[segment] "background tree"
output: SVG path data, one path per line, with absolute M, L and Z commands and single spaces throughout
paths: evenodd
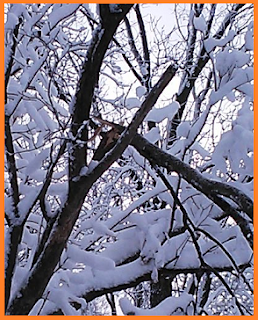
M 7 4 L 5 8 L 5 296 L 6 315 L 37 315 L 56 314 L 73 315 L 102 314 L 169 315 L 183 314 L 188 315 L 250 315 L 253 311 L 252 295 L 253 233 L 253 6 L 249 4 L 136 5 L 116 4 Z M 154 12 L 161 8 L 172 15 L 164 27 Z

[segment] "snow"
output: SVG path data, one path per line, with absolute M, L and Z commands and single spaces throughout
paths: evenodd
M 174 200 L 150 164 L 132 147 L 128 147 L 124 153 L 122 161 L 131 161 L 129 165 L 117 163 L 99 179 L 99 185 L 94 185 L 87 196 L 80 216 L 64 249 L 59 263 L 42 297 L 29 314 L 34 315 L 41 310 L 42 314 L 49 308 L 61 308 L 65 315 L 79 315 L 88 305 L 80 296 L 95 291 L 123 286 L 150 276 L 154 282 L 158 281 L 158 271 L 162 268 L 178 272 L 184 269 L 200 268 L 200 261 L 191 236 L 188 231 L 168 237 Z M 32 7 L 30 13 L 24 4 L 10 5 L 5 28 L 7 41 L 5 55 L 6 63 L 10 62 L 12 33 L 21 15 L 23 22 L 15 57 L 13 69 L 22 68 L 8 83 L 8 102 L 5 113 L 10 116 L 18 175 L 19 193 L 19 219 L 15 219 L 10 179 L 11 173 L 7 172 L 5 208 L 10 221 L 6 221 L 6 253 L 9 253 L 9 233 L 11 227 L 22 223 L 27 216 L 19 252 L 29 250 L 27 260 L 17 263 L 13 280 L 12 296 L 30 273 L 31 260 L 46 224 L 37 199 L 51 161 L 61 140 L 59 136 L 77 139 L 68 133 L 71 122 L 71 115 L 66 104 L 60 101 L 57 88 L 49 77 L 49 72 L 55 72 L 54 59 L 61 65 L 71 52 L 77 53 L 81 62 L 81 51 L 85 52 L 90 42 L 79 44 L 84 34 L 78 35 L 76 46 L 68 47 L 69 36 L 63 32 L 60 21 L 68 18 L 81 6 L 89 10 L 89 4 L 53 4 L 37 9 Z M 253 71 L 251 67 L 253 55 L 253 23 L 239 33 L 232 30 L 222 39 L 208 38 L 204 44 L 215 67 L 216 87 L 202 106 L 200 116 L 195 122 L 191 121 L 191 99 L 187 102 L 190 112 L 177 128 L 178 140 L 168 152 L 174 155 L 182 154 L 188 147 L 200 154 L 203 166 L 213 165 L 204 176 L 220 181 L 219 172 L 222 178 L 229 179 L 228 171 L 239 180 L 228 183 L 253 197 L 253 183 L 241 183 L 253 173 Z M 201 232 L 201 228 L 218 240 L 231 255 L 237 265 L 249 263 L 253 254 L 239 227 L 233 223 L 226 226 L 211 218 L 221 214 L 218 207 L 214 205 L 199 192 L 183 181 L 178 186 L 178 175 L 168 175 L 165 169 L 164 173 L 173 187 L 179 186 L 180 198 L 189 216 L 200 230 L 195 235 L 206 263 L 215 268 L 232 267 L 232 262 L 219 245 Z M 223 110 L 223 104 L 219 107 L 213 105 L 225 98 L 233 102 L 236 98 L 235 118 L 227 132 L 222 135 L 212 154 L 205 150 L 200 132 L 207 122 L 207 117 Z M 128 111 L 140 107 L 147 93 L 146 87 L 133 84 L 134 97 L 124 98 L 127 90 L 123 83 L 123 65 L 114 63 L 111 67 L 119 79 L 113 78 L 118 88 L 114 99 L 99 97 L 102 102 L 117 110 L 122 121 L 133 113 Z M 187 290 L 178 297 L 168 297 L 156 307 L 148 310 L 137 308 L 126 298 L 119 300 L 124 314 L 147 315 L 176 315 L 180 313 L 177 308 L 190 315 L 192 297 Z M 166 103 L 169 95 L 155 105 L 144 120 L 160 124 L 143 135 L 151 143 L 159 142 L 165 148 L 162 137 L 166 135 L 166 122 L 170 122 L 179 109 L 178 102 Z M 68 191 L 67 170 L 69 154 L 65 153 L 58 164 L 45 197 L 47 214 L 55 214 L 56 207 L 61 205 L 59 199 L 66 196 Z M 130 170 L 139 171 L 144 183 L 142 190 L 130 189 Z M 192 9 L 190 17 L 196 30 L 204 34 L 207 28 L 204 16 L 195 17 Z M 182 212 L 176 207 L 173 225 L 176 231 L 183 226 Z M 87 176 L 99 163 L 92 160 L 88 166 L 82 168 L 78 177 Z M 166 202 L 166 208 L 153 210 L 149 206 L 155 197 Z M 115 207 L 110 189 L 123 197 L 121 207 Z M 111 64 L 117 49 L 113 48 L 105 58 L 104 64 Z M 119 5 L 109 4 L 110 12 L 115 14 L 120 12 Z M 147 75 L 149 64 L 140 66 L 141 75 Z M 241 102 L 237 93 L 242 93 L 246 100 L 236 115 Z M 108 117 L 116 122 L 120 120 L 106 109 Z M 242 46 L 234 40 L 236 51 L 230 43 L 235 38 L 243 41 Z M 42 26 L 42 39 L 37 39 L 38 26 Z M 127 196 L 119 186 L 120 181 L 129 191 Z M 74 308 L 74 301 L 82 306 L 79 311 Z M 75 82 L 69 82 L 66 89 L 71 90 Z M 198 33 L 198 40 L 203 41 L 203 35 Z M 69 71 L 64 77 L 71 81 Z M 183 161 L 188 162 L 188 153 Z M 53 54 L 53 65 L 49 53 Z M 81 130 L 88 124 L 84 122 Z M 60 85 L 67 84 L 60 80 Z M 78 11 L 78 16 L 84 15 Z
M 144 263 L 148 263 L 151 259 L 153 259 L 155 255 L 158 251 L 161 245 L 159 241 L 155 235 L 152 231 L 153 230 L 148 230 L 146 234 L 145 235 L 145 240 L 140 255 Z
M 8 32 L 12 31 L 15 27 L 18 22 L 19 17 L 25 12 L 26 12 L 26 8 L 24 4 L 16 4 L 16 5 L 11 7 L 9 11 L 8 10 L 7 20 L 5 23 L 5 30 Z
M 154 144 L 161 139 L 160 130 L 158 127 L 153 127 L 151 130 L 144 134 L 144 138 L 148 140 L 150 142 Z
M 119 4 L 109 4 L 110 13 L 117 14 L 115 13 L 120 13 L 123 11 L 121 10 L 123 9 L 119 8 Z
M 58 23 L 62 20 L 68 17 L 74 12 L 77 10 L 80 5 L 81 4 L 61 4 L 61 6 L 56 4 L 55 5 L 53 9 L 53 12 L 49 14 L 48 19 L 48 23 L 51 30 L 57 23 Z
M 115 237 L 116 235 L 115 233 L 108 228 L 104 222 L 98 221 L 96 221 L 92 223 L 92 227 L 96 234 L 99 235 L 104 236 L 102 235 L 107 235 Z
M 77 315 L 81 315 L 81 310 L 75 310 L 77 309 L 72 306 L 71 302 L 76 302 L 80 304 L 82 308 L 82 309 L 86 308 L 87 304 L 85 300 L 83 298 L 79 298 L 72 294 L 67 290 L 68 284 L 64 283 L 61 284 L 63 285 L 56 285 L 56 287 L 52 286 L 51 290 L 47 296 L 48 300 L 54 302 L 57 307 L 61 309 L 65 316 L 66 315 L 72 315 L 70 316 Z
M 181 122 L 177 128 L 177 137 L 183 137 L 187 138 L 191 129 L 191 123 L 188 121 L 183 121 L 185 122 Z
M 132 97 L 127 99 L 126 99 L 125 103 L 125 107 L 129 110 L 130 110 L 137 107 L 137 108 L 140 107 L 141 103 L 141 102 L 138 98 L 134 98 Z
M 205 33 L 207 27 L 205 19 L 202 15 L 198 17 L 195 16 L 193 20 L 193 24 L 195 28 L 195 29 L 201 31 L 203 33 Z
M 34 186 L 34 188 L 30 188 L 30 192 L 24 195 L 24 198 L 21 199 L 18 205 L 20 219 L 18 219 L 17 223 L 20 223 L 25 217 L 37 197 L 40 190 L 40 187 L 38 186 Z
M 175 102 L 172 102 L 172 103 L 164 107 L 160 108 L 155 108 L 157 107 L 152 108 L 152 109 L 145 118 L 144 121 L 152 121 L 158 123 L 162 122 L 165 119 L 172 120 L 174 116 L 177 112 L 180 106 L 179 107 L 179 103 Z
M 140 86 L 136 88 L 136 94 L 139 99 L 140 99 L 146 94 L 147 90 L 144 86 Z
M 215 47 L 222 47 L 226 46 L 226 44 L 233 40 L 235 36 L 235 31 L 233 30 L 229 30 L 228 35 L 221 39 L 212 38 L 208 38 L 208 39 L 204 41 L 204 45 L 207 52 L 209 53 L 215 49 Z
M 181 312 L 176 310 L 179 309 L 186 311 L 187 307 L 190 305 L 193 300 L 193 299 L 192 295 L 186 293 L 182 293 L 179 297 L 169 297 L 163 300 L 160 304 L 155 307 L 151 309 L 144 309 L 137 307 L 133 306 L 132 304 L 128 298 L 121 298 L 119 301 L 120 306 L 124 314 L 124 315 L 147 316 L 163 316 L 176 315 L 181 314 Z
M 209 105 L 213 105 L 224 98 L 228 93 L 235 89 L 237 89 L 246 84 L 249 83 L 249 85 L 252 86 L 250 83 L 253 79 L 253 69 L 248 67 L 244 69 L 235 69 L 232 75 L 232 79 L 230 80 L 221 87 L 216 91 L 213 91 L 210 96 L 210 98 Z M 250 94 L 250 97 L 252 100 L 253 94 L 250 89 L 245 91 Z M 249 86 L 246 88 L 250 88 Z
M 77 263 L 82 263 L 91 268 L 95 271 L 96 270 L 100 270 L 105 271 L 114 270 L 115 266 L 115 262 L 111 259 L 106 257 L 103 257 L 92 252 L 88 252 L 84 250 L 82 250 L 74 245 L 73 246 L 69 246 L 67 250 L 67 257 L 71 259 Z
M 40 152 L 32 159 L 31 160 L 25 170 L 25 174 L 28 175 L 32 174 L 34 172 L 39 169 L 41 169 L 42 164 L 44 160 L 45 160 L 49 157 L 50 151 L 47 147 L 46 149 L 44 149 Z
M 253 21 L 251 21 L 248 26 L 248 30 L 245 35 L 245 39 L 244 37 L 245 42 L 244 45 L 246 50 L 249 51 L 253 51 L 254 49 L 254 37 L 253 39 L 254 31 L 254 25 Z
M 250 55 L 244 52 L 239 51 L 235 50 L 229 50 L 228 48 L 224 50 L 219 52 L 216 56 L 216 68 L 220 76 L 221 77 L 222 77 L 228 73 L 230 75 L 233 71 L 235 67 L 241 68 L 242 67 L 248 63 L 250 59 Z
M 140 252 L 141 249 L 143 244 L 143 234 L 135 227 L 131 227 L 120 232 L 116 232 L 116 241 L 111 245 L 106 247 L 106 249 L 100 254 L 104 257 L 107 257 L 113 260 L 117 266 L 118 265 L 122 263 L 122 262 Z

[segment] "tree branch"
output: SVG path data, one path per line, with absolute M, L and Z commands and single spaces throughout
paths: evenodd
M 78 176 L 81 169 L 83 167 L 87 164 L 87 152 L 86 143 L 88 139 L 88 131 L 86 123 L 89 118 L 90 110 L 95 87 L 98 82 L 99 74 L 103 59 L 109 44 L 112 39 L 119 24 L 132 7 L 132 4 L 128 5 L 119 5 L 122 12 L 114 13 L 109 13 L 105 20 L 98 25 L 94 31 L 92 40 L 87 52 L 78 87 L 75 97 L 72 114 L 72 123 L 71 130 L 73 137 L 77 137 L 79 129 L 81 130 L 80 135 L 78 138 L 80 142 L 76 141 L 72 141 L 70 162 L 69 167 L 70 187 L 73 187 L 73 178 Z M 106 5 L 100 4 L 101 8 Z
M 139 135 L 137 137 L 137 143 L 135 138 L 132 143 L 132 144 L 141 155 L 160 166 L 165 167 L 170 172 L 174 171 L 178 173 L 178 174 L 195 188 L 204 194 L 208 197 L 212 196 L 214 201 L 214 196 L 218 194 L 226 197 L 234 201 L 238 205 L 240 210 L 246 213 L 253 222 L 253 202 L 247 195 L 237 188 L 221 182 L 210 180 L 206 178 L 196 170 L 192 168 L 188 165 L 179 159 L 165 152 L 149 142 L 145 139 Z

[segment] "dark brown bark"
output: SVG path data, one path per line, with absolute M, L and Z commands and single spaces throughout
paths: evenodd
M 70 174 L 70 184 L 73 185 L 72 179 L 78 176 L 81 169 L 83 167 L 87 164 L 87 145 L 88 135 L 87 122 L 89 119 L 89 115 L 95 88 L 98 82 L 101 65 L 110 41 L 111 41 L 118 26 L 133 5 L 120 5 L 121 12 L 117 13 L 110 13 L 107 7 L 108 5 L 101 4 L 100 9 L 106 12 L 105 20 L 102 19 L 100 24 L 96 27 L 93 38 L 87 52 L 84 65 L 82 69 L 82 73 L 75 98 L 72 114 L 72 124 L 71 131 L 75 139 L 72 143 L 71 149 L 72 148 L 69 168 Z
M 158 282 L 156 283 L 151 282 L 151 289 L 150 304 L 152 308 L 156 306 L 165 299 L 170 296 L 171 296 L 172 288 L 172 284 L 171 284 L 173 280 L 176 275 L 172 273 L 171 275 L 165 274 L 163 272 L 159 272 Z
M 169 172 L 177 172 L 178 174 L 195 188 L 204 194 L 209 198 L 218 195 L 224 196 L 234 201 L 238 205 L 239 209 L 247 214 L 251 221 L 253 220 L 253 201 L 245 194 L 240 190 L 228 184 L 212 180 L 206 178 L 200 173 L 179 159 L 165 152 L 154 145 L 150 143 L 145 139 L 138 134 L 137 139 L 137 142 L 135 138 L 132 144 L 143 156 L 155 164 L 167 168 Z
M 165 152 L 149 142 L 138 134 L 132 142 L 132 144 L 141 155 L 150 161 L 150 163 L 166 168 L 170 172 L 176 172 L 185 180 L 196 189 L 201 192 L 222 209 L 226 213 L 234 218 L 238 224 L 252 248 L 253 238 L 253 234 L 249 224 L 253 219 L 253 201 L 240 190 L 230 185 L 220 182 L 212 180 L 206 178 L 200 173 L 179 159 Z M 236 202 L 237 208 L 230 204 L 225 200 L 225 197 Z M 246 213 L 250 221 L 243 216 L 240 212 Z
M 82 177 L 74 183 L 73 188 L 70 187 L 68 198 L 64 206 L 57 215 L 57 219 L 54 224 L 53 229 L 46 244 L 31 273 L 26 285 L 20 290 L 19 294 L 15 297 L 7 311 L 7 314 L 16 315 L 24 315 L 28 314 L 32 307 L 41 296 L 45 288 L 53 273 L 53 271 L 58 262 L 59 258 L 78 217 L 83 203 L 86 196 L 93 183 L 109 168 L 112 163 L 118 159 L 131 141 L 136 133 L 138 127 L 156 102 L 158 98 L 175 74 L 176 70 L 172 65 L 165 72 L 146 98 L 141 107 L 137 112 L 131 123 L 123 133 L 113 149 L 100 161 L 96 168 L 89 172 L 88 175 Z
M 29 279 L 20 292 L 11 302 L 6 314 L 27 315 L 35 303 L 41 296 L 47 284 L 51 277 L 67 240 L 78 216 L 85 197 L 89 189 L 99 176 L 93 174 L 90 179 L 78 185 L 74 189 L 74 184 L 70 187 L 68 199 L 63 209 L 60 210 L 57 221 L 54 225 L 55 229 L 50 235 L 48 241 L 43 248 L 40 249 L 41 253 L 36 264 L 32 270 Z M 94 88 L 99 76 L 100 67 L 106 51 L 116 29 L 121 21 L 130 9 L 132 5 L 120 5 L 121 13 L 113 14 L 107 26 L 100 25 L 99 29 L 92 41 L 91 47 L 89 48 L 86 61 L 80 81 L 75 101 L 72 126 L 71 130 L 74 136 L 78 133 L 78 129 L 83 125 L 84 121 L 88 119 Z M 86 157 L 86 151 L 75 142 L 72 154 L 72 160 L 70 163 L 70 177 L 77 176 L 82 166 L 85 165 Z M 79 140 L 87 140 L 87 130 L 83 130 Z

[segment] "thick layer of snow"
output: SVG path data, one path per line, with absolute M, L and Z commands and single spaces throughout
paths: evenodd
M 159 108 L 154 107 L 145 118 L 145 121 L 152 121 L 158 123 L 162 122 L 165 119 L 172 120 L 174 116 L 177 112 L 179 108 L 179 103 L 175 102 L 173 102 L 165 107 Z
M 121 298 L 119 301 L 120 306 L 124 314 L 124 315 L 147 316 L 161 316 L 178 315 L 182 315 L 182 309 L 187 315 L 187 310 L 193 300 L 193 299 L 192 295 L 186 293 L 182 293 L 179 297 L 169 297 L 162 301 L 160 304 L 155 307 L 151 309 L 144 309 L 136 307 L 132 304 L 128 298 Z

